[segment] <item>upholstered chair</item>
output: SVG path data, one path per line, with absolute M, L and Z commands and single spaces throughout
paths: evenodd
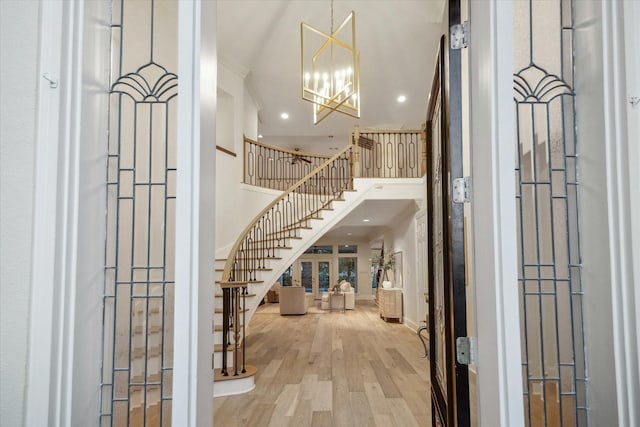
M 307 310 L 307 300 L 304 287 L 298 286 L 285 286 L 279 288 L 279 295 L 280 315 L 287 315 L 306 314 Z

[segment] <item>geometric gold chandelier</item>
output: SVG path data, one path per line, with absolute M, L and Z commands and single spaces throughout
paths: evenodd
M 359 67 L 359 53 L 356 48 L 355 33 L 355 12 L 351 12 L 341 24 L 334 31 L 333 24 L 333 0 L 331 0 L 331 33 L 327 34 L 301 22 L 301 56 L 302 98 L 313 103 L 313 118 L 316 125 L 334 111 L 349 115 L 360 119 Z

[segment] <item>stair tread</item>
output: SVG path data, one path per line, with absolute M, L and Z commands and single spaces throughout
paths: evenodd
M 216 324 L 214 327 L 214 331 L 220 331 L 220 333 L 223 329 L 222 325 Z M 233 330 L 232 328 L 229 329 Z M 241 326 L 242 328 L 242 325 Z
M 249 284 L 261 284 L 265 282 L 262 280 L 250 280 L 248 281 L 237 281 L 239 282 Z M 218 280 L 214 282 L 217 284 L 221 284 L 234 283 L 232 282 L 222 280 Z
M 288 246 L 271 246 L 273 247 L 269 247 L 251 248 L 241 250 L 243 251 L 259 251 L 257 250 L 263 251 L 267 251 L 279 249 L 292 249 L 292 247 Z M 253 243 L 263 243 L 279 241 L 285 240 L 289 238 L 296 238 L 294 237 L 282 237 L 280 238 L 275 238 L 263 240 L 254 240 Z
M 223 313 L 223 309 L 221 308 L 215 308 L 215 311 L 213 311 L 217 314 L 221 314 Z M 245 308 L 244 310 L 240 310 L 240 313 L 246 312 L 250 311 L 249 310 Z
M 234 371 L 233 368 L 228 368 L 228 375 L 226 376 L 223 375 L 220 368 L 216 368 L 214 372 L 214 381 L 226 381 L 240 379 L 255 376 L 257 372 L 257 368 L 252 365 L 245 365 L 245 373 L 238 373 L 238 375 L 234 375 Z
M 253 297 L 257 295 L 254 293 L 249 293 L 244 295 L 247 297 Z M 215 294 L 215 298 L 222 298 L 223 296 L 223 294 Z
M 214 352 L 217 353 L 221 353 L 222 351 L 222 344 L 215 344 L 214 347 Z M 229 344 L 227 347 L 227 351 L 229 352 L 233 352 L 234 348 L 234 344 Z M 240 343 L 242 342 L 239 342 L 238 345 L 239 351 L 240 349 Z

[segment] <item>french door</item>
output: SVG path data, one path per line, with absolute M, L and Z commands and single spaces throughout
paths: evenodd
M 466 338 L 465 254 L 464 245 L 464 205 L 453 197 L 454 179 L 463 176 L 462 157 L 461 70 L 460 51 L 449 50 L 447 37 L 443 36 L 440 41 L 440 49 L 432 86 L 427 118 L 427 178 L 429 297 L 429 317 L 432 418 L 432 426 L 470 426 L 468 362 L 456 357 L 456 342 L 458 338 Z M 460 0 L 449 0 L 449 26 L 460 23 Z
M 305 287 L 307 293 L 311 293 L 314 297 L 314 299 L 321 299 L 321 294 L 328 291 L 331 285 L 331 260 L 327 259 L 320 259 L 318 260 L 303 260 L 299 261 L 300 280 L 301 286 Z

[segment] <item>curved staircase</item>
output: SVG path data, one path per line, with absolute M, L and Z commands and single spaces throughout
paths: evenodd
M 306 164 L 314 169 L 284 192 L 258 214 L 239 236 L 226 259 L 216 260 L 216 308 L 214 324 L 214 397 L 243 393 L 254 389 L 255 367 L 246 364 L 244 346 L 245 328 L 259 304 L 275 280 L 314 242 L 350 212 L 358 203 L 366 198 L 400 199 L 408 194 L 393 187 L 414 185 L 417 198 L 423 198 L 426 164 L 426 138 L 424 130 L 398 130 L 361 132 L 356 128 L 349 145 L 330 158 L 305 154 Z M 295 159 L 301 154 L 267 146 L 244 138 L 249 147 L 245 147 L 245 167 L 253 166 L 249 173 L 245 173 L 245 180 L 252 185 L 265 185 L 278 190 L 283 182 L 290 182 L 295 178 L 283 170 L 260 164 L 256 160 L 287 158 Z M 394 183 L 387 178 L 403 178 L 403 184 Z M 354 177 L 371 179 L 356 181 L 357 194 L 354 188 Z M 263 176 L 278 170 L 282 176 Z M 298 164 L 292 170 L 307 171 Z M 288 166 L 295 165 L 292 159 Z
M 253 377 L 257 368 L 246 364 L 244 347 L 245 327 L 271 285 L 303 249 L 302 245 L 313 242 L 309 238 L 323 217 L 323 212 L 332 212 L 336 202 L 344 201 L 344 194 L 353 190 L 353 173 L 352 146 L 348 146 L 327 160 L 283 193 L 259 213 L 240 235 L 230 251 L 223 268 L 218 268 L 222 260 L 216 260 L 217 273 L 221 279 L 216 282 L 216 296 L 214 328 L 214 397 L 248 392 L 254 388 Z

